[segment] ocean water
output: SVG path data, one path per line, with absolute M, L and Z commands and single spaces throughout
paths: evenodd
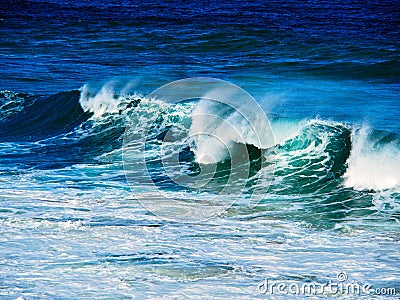
M 326 298 L 373 298 L 396 299 L 400 293 L 400 7 L 398 1 L 259 1 L 231 3 L 160 1 L 108 1 L 2 0 L 0 15 L 0 299 L 196 299 L 303 298 L 307 296 Z M 247 124 L 229 108 L 204 99 L 175 103 L 153 95 L 155 90 L 172 82 L 177 99 L 183 78 L 198 83 L 199 77 L 206 85 L 217 79 L 241 87 L 254 102 L 246 107 L 250 114 Z M 371 286 L 359 294 L 345 289 L 332 289 L 332 284 Z M 295 289 L 310 284 L 328 286 L 322 293 Z M 185 187 L 174 179 L 177 173 L 193 184 Z M 176 217 L 189 206 L 189 218 L 182 220 Z M 196 186 L 200 179 L 211 174 L 211 179 L 206 185 Z M 174 157 L 179 161 L 173 165 L 165 158 Z M 255 139 L 250 125 L 254 125 L 259 139 Z M 237 175 L 247 169 L 247 179 Z M 204 132 L 217 138 L 194 135 Z M 267 120 L 256 118 L 261 111 Z M 258 201 L 248 204 L 254 194 Z M 161 200 L 154 187 L 165 196 Z M 287 286 L 279 292 L 278 284 Z

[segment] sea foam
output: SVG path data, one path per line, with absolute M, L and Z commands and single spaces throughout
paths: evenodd
M 380 190 L 394 188 L 400 186 L 400 152 L 398 146 L 394 141 L 386 143 L 376 143 L 371 140 L 371 129 L 367 125 L 358 130 L 354 130 L 352 136 L 352 148 L 350 156 L 348 160 L 348 167 L 344 176 L 345 180 L 345 186 L 361 190 L 368 189 Z

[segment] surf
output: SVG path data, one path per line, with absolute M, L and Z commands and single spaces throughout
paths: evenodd
M 153 167 L 162 169 L 160 157 L 161 145 L 166 143 L 171 151 L 178 151 L 181 162 L 186 164 L 186 172 L 195 174 L 203 164 L 218 164 L 219 174 L 225 174 L 232 167 L 229 154 L 223 149 L 223 144 L 242 144 L 253 162 L 250 169 L 250 177 L 263 172 L 258 162 L 262 160 L 275 167 L 271 190 L 280 193 L 316 193 L 323 190 L 335 189 L 340 187 L 358 190 L 390 190 L 399 191 L 400 179 L 400 139 L 398 135 L 363 126 L 319 119 L 296 120 L 275 116 L 270 118 L 275 140 L 274 144 L 266 146 L 252 135 L 248 123 L 226 107 L 203 100 L 174 105 L 165 104 L 162 100 L 148 98 L 137 93 L 120 93 L 107 85 L 96 91 L 85 85 L 79 90 L 58 93 L 47 97 L 22 94 L 6 91 L 0 92 L 0 97 L 2 108 L 0 122 L 0 142 L 5 143 L 31 143 L 31 157 L 43 157 L 43 153 L 47 153 L 49 158 L 57 156 L 60 163 L 71 164 L 90 162 L 104 163 L 121 159 L 122 141 L 126 124 L 131 119 L 138 119 L 138 124 L 146 122 L 151 129 L 148 136 L 148 158 Z M 194 135 L 199 132 L 210 130 L 211 125 L 213 134 L 221 140 L 204 136 L 182 140 L 182 137 Z M 237 133 L 226 129 L 219 119 L 225 119 L 240 131 L 240 139 Z M 215 123 L 204 120 L 203 114 L 212 114 L 219 118 Z M 175 140 L 165 140 L 165 134 L 173 127 Z M 2 153 L 2 157 L 12 161 L 13 154 Z M 166 174 L 161 171 L 157 180 L 163 182 Z M 31 167 L 40 167 L 32 163 Z M 265 125 L 256 123 L 260 127 Z

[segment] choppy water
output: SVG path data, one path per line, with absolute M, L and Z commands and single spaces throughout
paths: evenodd
M 367 4 L 356 1 L 323 2 L 277 1 L 230 4 L 200 4 L 154 1 L 139 4 L 129 1 L 109 1 L 105 4 L 97 1 L 5 1 L 0 12 L 0 149 L 0 297 L 7 299 L 23 299 L 236 298 L 272 297 L 258 292 L 262 280 L 298 284 L 335 282 L 338 273 L 345 272 L 350 283 L 368 284 L 375 288 L 394 288 L 400 294 L 400 232 L 399 227 L 400 197 L 400 138 L 399 27 L 400 13 L 397 1 L 375 1 Z M 167 144 L 182 159 L 184 172 L 193 175 L 200 170 L 205 152 L 218 154 L 218 175 L 210 187 L 203 189 L 184 188 L 170 181 L 160 159 L 166 131 L 174 127 L 179 138 L 207 127 L 194 116 L 200 111 L 226 118 L 227 110 L 201 101 L 170 105 L 147 96 L 151 91 L 171 81 L 196 76 L 220 78 L 237 84 L 253 95 L 268 116 L 274 136 L 274 145 L 260 146 L 238 119 L 230 119 L 240 131 L 253 162 L 249 165 L 251 176 L 269 175 L 248 182 L 246 191 L 221 195 L 216 188 L 225 182 L 231 162 L 213 140 L 187 140 L 177 138 Z M 195 224 L 163 220 L 145 209 L 135 198 L 148 192 L 147 186 L 140 184 L 145 170 L 133 169 L 129 186 L 125 176 L 123 149 L 125 128 L 134 119 L 132 129 L 150 128 L 146 149 L 147 168 L 158 188 L 169 195 L 201 203 L 213 200 L 235 202 L 227 211 L 211 219 Z M 249 194 L 256 188 L 269 189 L 257 205 L 248 205 Z M 236 141 L 225 129 L 223 141 Z M 326 293 L 320 297 L 339 297 L 340 293 Z M 133 154 L 142 149 L 133 147 Z

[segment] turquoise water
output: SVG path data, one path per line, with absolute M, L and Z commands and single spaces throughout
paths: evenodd
M 0 190 L 0 297 L 6 299 L 186 299 L 305 298 L 307 293 L 260 293 L 263 281 L 296 285 L 337 283 L 368 284 L 373 295 L 363 293 L 360 297 L 396 299 L 400 291 L 399 203 L 400 195 L 399 12 L 396 1 L 376 1 L 366 4 L 357 1 L 323 2 L 275 1 L 235 4 L 199 4 L 155 1 L 139 4 L 129 1 L 110 1 L 106 4 L 95 1 L 6 1 L 0 14 Z M 268 117 L 274 137 L 273 144 L 254 141 L 247 125 L 226 107 L 207 104 L 204 100 L 173 104 L 147 96 L 154 90 L 172 81 L 199 76 L 226 80 L 241 87 L 252 96 Z M 180 208 L 168 206 L 167 219 L 146 209 L 146 199 L 156 199 L 149 185 L 143 184 L 147 171 L 156 186 L 168 197 L 218 211 L 220 203 L 234 203 L 216 216 L 194 223 L 179 222 L 172 217 Z M 210 120 L 195 119 L 198 112 L 229 119 L 244 140 L 240 143 L 222 125 L 212 132 L 229 144 L 239 144 L 247 150 L 252 163 L 235 166 L 215 140 L 189 138 L 190 133 L 209 129 Z M 175 183 L 169 176 L 178 169 L 186 175 L 194 176 L 209 166 L 201 160 L 208 151 L 219 156 L 215 163 L 218 173 L 208 187 L 188 188 Z M 251 175 L 244 190 L 235 190 L 241 181 L 234 182 L 228 194 L 219 192 L 229 177 L 247 166 Z M 134 143 L 126 152 L 126 125 L 135 134 L 149 128 L 144 150 Z M 168 169 L 163 163 L 163 150 L 179 156 L 179 164 Z M 345 291 L 329 291 L 314 297 L 359 297 Z M 255 118 L 253 123 L 261 133 L 269 137 L 266 125 Z M 256 205 L 249 205 L 249 196 L 263 192 Z M 129 185 L 126 176 L 127 158 L 136 168 L 128 169 Z M 133 154 L 145 156 L 145 168 L 139 161 Z M 346 273 L 347 279 L 341 282 L 339 274 Z

